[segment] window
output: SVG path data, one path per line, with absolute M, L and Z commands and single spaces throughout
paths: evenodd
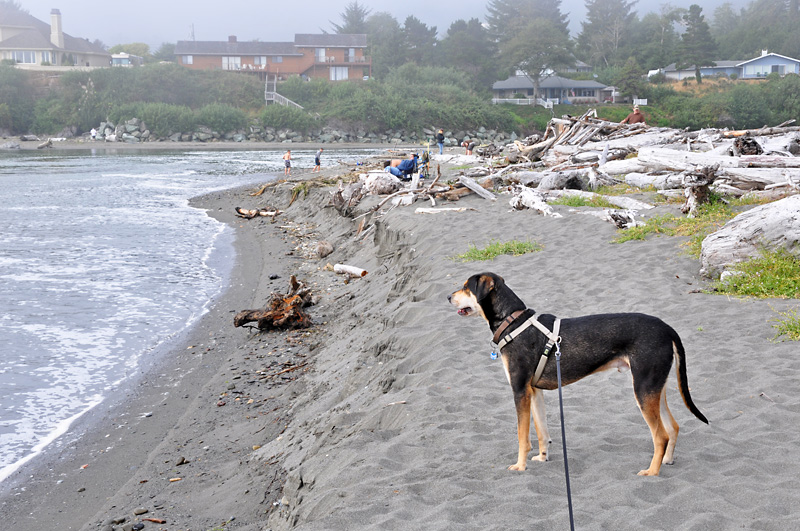
M 345 58 L 345 62 L 356 62 L 355 52 L 355 48 L 350 48 L 346 51 Z
M 222 56 L 222 70 L 237 70 L 241 69 L 241 57 L 235 56 Z
M 41 54 L 41 62 L 44 63 L 50 63 L 51 61 L 51 56 L 49 51 L 42 51 Z
M 253 64 L 256 65 L 266 65 L 267 63 L 267 57 L 265 56 L 255 56 L 253 59 Z
M 349 79 L 349 67 L 330 67 L 330 80 L 332 81 L 341 80 L 345 80 Z
M 583 89 L 579 91 L 579 96 L 584 97 L 595 97 L 595 90 L 593 89 Z
M 13 51 L 13 59 L 16 63 L 23 64 L 34 64 L 36 61 L 36 55 L 34 51 Z
M 771 72 L 780 74 L 781 75 L 785 75 L 785 66 L 787 65 L 772 65 L 771 70 Z
M 318 62 L 325 62 L 326 59 L 325 54 L 325 48 L 316 48 L 315 51 L 315 57 Z
M 193 56 L 191 55 L 183 55 L 182 58 L 182 63 L 185 65 L 192 65 L 193 63 Z
M 281 56 L 273 56 L 271 60 L 273 64 L 274 63 L 282 63 L 283 61 L 283 57 Z

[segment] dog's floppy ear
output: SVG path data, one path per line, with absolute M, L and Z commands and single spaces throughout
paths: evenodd
M 481 273 L 483 274 L 473 275 L 467 282 L 467 287 L 475 296 L 478 301 L 480 301 L 486 297 L 504 282 L 501 277 L 492 273 Z

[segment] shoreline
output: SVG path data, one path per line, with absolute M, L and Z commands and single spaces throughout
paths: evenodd
M 96 141 L 80 139 L 71 139 L 53 142 L 52 147 L 39 149 L 38 146 L 45 140 L 35 141 L 23 141 L 12 138 L 0 139 L 0 143 L 11 141 L 18 143 L 21 148 L 0 150 L 0 152 L 31 151 L 40 151 L 44 153 L 51 151 L 72 151 L 91 150 L 114 151 L 173 151 L 267 151 L 293 149 L 302 150 L 315 150 L 322 146 L 325 150 L 342 149 L 373 149 L 377 150 L 414 149 L 419 149 L 422 144 L 412 144 L 344 143 L 298 142 L 239 142 L 227 141 L 205 142 L 174 142 L 170 141 L 133 143 Z
M 445 297 L 479 271 L 496 271 L 534 310 L 566 317 L 627 310 L 657 315 L 679 332 L 687 352 L 688 379 L 694 401 L 712 424 L 698 423 L 677 397 L 673 368 L 666 393 L 681 428 L 674 466 L 665 466 L 657 479 L 636 476 L 653 454 L 649 431 L 634 403 L 629 375 L 605 372 L 564 388 L 565 414 L 577 528 L 790 529 L 798 519 L 796 478 L 800 467 L 784 457 L 796 449 L 800 412 L 795 391 L 800 362 L 791 343 L 772 343 L 771 315 L 795 306 L 797 301 L 736 300 L 698 292 L 700 263 L 681 252 L 681 237 L 654 237 L 642 242 L 612 243 L 616 230 L 611 224 L 560 205 L 561 220 L 509 209 L 505 195 L 491 203 L 472 194 L 451 205 L 474 209 L 433 215 L 415 214 L 415 206 L 394 208 L 360 236 L 355 222 L 326 207 L 331 189 L 315 188 L 288 208 L 289 189 L 284 185 L 252 198 L 244 188 L 216 192 L 191 201 L 235 228 L 237 259 L 228 289 L 183 344 L 179 344 L 116 411 L 103 412 L 94 432 L 79 440 L 24 492 L 0 503 L 1 522 L 18 531 L 56 528 L 109 531 L 103 523 L 122 515 L 128 524 L 149 517 L 166 519 L 165 525 L 145 521 L 145 529 L 277 531 L 285 529 L 467 529 L 520 528 L 534 513 L 541 528 L 562 528 L 567 522 L 557 396 L 545 392 L 552 441 L 550 462 L 531 464 L 523 474 L 506 471 L 517 455 L 514 403 L 500 365 L 489 358 L 489 331 L 482 319 L 458 317 Z M 306 331 L 255 333 L 231 326 L 235 311 L 262 306 L 271 291 L 285 292 L 290 274 L 297 274 L 321 299 L 308 310 L 316 326 Z M 537 241 L 544 249 L 527 255 L 464 264 L 452 258 L 472 246 L 515 239 Z M 286 211 L 276 221 L 236 219 L 233 206 L 262 207 L 268 204 Z M 351 264 L 369 270 L 368 276 L 348 282 L 323 268 L 327 262 Z M 335 253 L 322 260 L 308 257 L 320 238 L 333 243 Z M 647 213 L 648 218 L 679 207 L 664 204 Z M 379 201 L 368 196 L 358 208 L 361 213 Z M 765 362 L 753 364 L 753 352 L 765 352 Z M 343 168 L 329 167 L 322 176 L 335 177 Z

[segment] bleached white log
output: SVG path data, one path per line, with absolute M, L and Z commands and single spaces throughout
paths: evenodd
M 477 209 L 470 207 L 450 207 L 428 208 L 420 207 L 415 210 L 415 213 L 420 214 L 436 214 L 446 212 L 457 212 L 474 211 Z
M 725 184 L 745 190 L 763 190 L 769 185 L 781 183 L 786 183 L 789 178 L 794 174 L 800 173 L 798 170 L 790 169 L 768 168 L 726 168 L 718 170 L 718 184 Z
M 655 174 L 645 173 L 634 173 L 625 174 L 624 181 L 626 184 L 640 188 L 645 188 L 651 186 L 658 190 L 683 189 L 680 174 L 676 172 Z
M 701 273 L 710 277 L 718 277 L 721 272 L 732 265 L 758 256 L 761 249 L 773 250 L 778 249 L 785 249 L 796 256 L 800 256 L 800 195 L 794 195 L 784 199 L 745 211 L 728 222 L 719 230 L 709 235 L 703 240 L 701 248 Z
M 717 164 L 722 168 L 750 168 L 754 167 L 769 168 L 800 168 L 800 157 L 782 157 L 767 155 L 752 155 L 737 157 L 732 156 L 716 155 L 708 153 L 681 151 L 649 146 L 639 149 L 638 158 L 639 162 L 648 167 L 653 165 L 678 171 L 683 171 L 696 166 L 706 166 Z
M 474 180 L 468 177 L 464 176 L 459 176 L 459 182 L 477 194 L 486 199 L 494 201 L 498 198 L 493 193 L 487 190 L 481 186 Z
M 339 274 L 343 274 L 347 275 L 351 277 L 358 278 L 366 276 L 368 272 L 365 270 L 354 266 L 342 264 L 335 264 L 333 267 L 335 273 Z
M 527 208 L 533 209 L 544 215 L 559 218 L 564 216 L 555 212 L 546 202 L 541 194 L 532 189 L 524 187 L 516 187 L 514 194 L 509 203 L 513 209 L 520 210 Z

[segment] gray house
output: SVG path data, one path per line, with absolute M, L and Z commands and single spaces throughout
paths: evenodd
M 800 74 L 800 60 L 773 53 L 763 50 L 760 56 L 750 60 L 716 61 L 714 66 L 700 67 L 701 76 L 706 77 L 718 75 L 724 75 L 729 77 L 734 74 L 740 79 L 754 79 L 763 78 L 767 75 L 774 72 L 782 76 L 791 73 Z M 678 69 L 674 63 L 660 70 L 668 79 L 679 80 L 695 77 L 695 66 Z M 657 72 L 651 72 L 651 75 Z
M 607 86 L 592 80 L 573 80 L 553 75 L 542 79 L 539 85 L 540 93 L 539 97 L 546 100 L 551 100 L 555 103 L 598 103 L 610 99 L 611 94 Z M 532 81 L 525 75 L 515 75 L 505 80 L 496 82 L 492 86 L 494 103 L 500 103 L 504 100 L 519 98 L 533 98 L 534 88 Z
M 18 67 L 32 69 L 56 66 L 77 67 L 109 67 L 112 56 L 102 48 L 84 39 L 73 37 L 63 31 L 60 11 L 56 8 L 51 11 L 50 24 L 41 21 L 23 11 L 0 4 L 0 59 L 13 61 Z

